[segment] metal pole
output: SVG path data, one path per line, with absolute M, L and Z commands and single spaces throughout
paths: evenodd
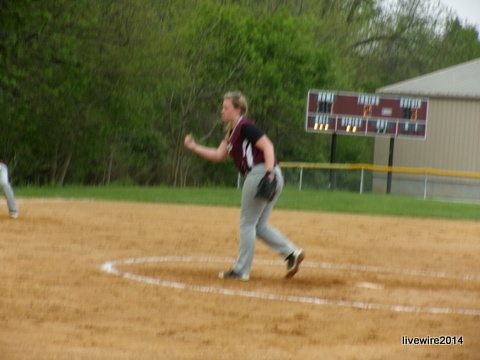
M 331 145 L 330 163 L 333 164 L 336 162 L 336 152 L 337 134 L 333 132 L 332 136 Z M 330 169 L 329 190 L 334 190 L 335 189 L 336 177 L 335 169 Z
M 303 173 L 303 167 L 301 167 L 300 170 L 299 186 L 299 191 L 303 190 L 302 189 Z
M 364 169 L 362 166 L 361 172 L 360 187 L 360 194 L 364 193 L 363 192 L 364 176 Z
M 388 165 L 390 167 L 394 166 L 393 165 L 394 145 L 394 141 L 395 141 L 394 137 L 391 137 L 390 140 L 389 156 Z M 386 193 L 389 194 L 391 193 L 392 173 L 390 170 L 387 175 L 387 189 Z
M 424 201 L 427 197 L 427 191 L 428 177 L 428 173 L 425 173 L 424 188 L 424 197 L 423 195 Z

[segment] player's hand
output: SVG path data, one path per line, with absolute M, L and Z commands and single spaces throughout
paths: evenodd
M 268 170 L 257 186 L 257 191 L 255 197 L 267 200 L 267 201 L 271 201 L 274 199 L 276 192 L 277 184 L 277 180 L 275 176 L 274 176 L 272 181 L 270 178 L 271 173 Z
M 274 171 L 269 171 L 268 179 L 269 179 L 271 183 L 276 179 L 276 175 Z
M 195 141 L 192 135 L 191 134 L 187 134 L 189 135 L 186 135 L 184 142 L 185 147 L 189 149 L 189 150 L 193 150 L 196 145 Z

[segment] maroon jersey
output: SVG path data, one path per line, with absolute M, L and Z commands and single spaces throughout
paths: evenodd
M 253 121 L 242 116 L 232 131 L 227 144 L 227 149 L 229 154 L 233 159 L 236 166 L 240 173 L 244 175 L 251 170 L 254 165 L 266 162 L 262 151 L 255 147 L 256 143 L 264 134 L 259 128 L 255 126 Z

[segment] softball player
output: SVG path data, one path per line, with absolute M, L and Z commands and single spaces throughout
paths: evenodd
M 249 119 L 245 118 L 248 108 L 246 98 L 239 92 L 228 92 L 224 97 L 221 114 L 227 130 L 225 138 L 216 149 L 197 144 L 191 134 L 187 135 L 184 142 L 187 148 L 202 157 L 210 161 L 217 162 L 223 161 L 230 155 L 239 171 L 245 178 L 242 193 L 240 223 L 240 241 L 237 259 L 231 270 L 219 273 L 219 277 L 225 279 L 229 278 L 247 281 L 250 275 L 257 236 L 268 246 L 273 250 L 284 256 L 287 263 L 286 277 L 293 277 L 297 272 L 300 264 L 304 258 L 304 251 L 298 248 L 278 230 L 267 223 L 272 210 L 283 188 L 283 177 L 280 167 L 276 164 L 273 144 L 265 134 Z M 275 177 L 277 181 L 277 190 L 274 199 L 270 201 L 255 197 L 257 186 L 266 173 L 272 182 Z
M 3 192 L 6 199 L 9 212 L 11 218 L 18 218 L 18 209 L 15 200 L 13 191 L 11 186 L 9 182 L 8 173 L 8 169 L 6 165 L 0 159 L 0 186 Z

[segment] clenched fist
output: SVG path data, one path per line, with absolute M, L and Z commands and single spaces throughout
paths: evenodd
M 191 134 L 187 134 L 189 135 L 186 135 L 184 142 L 185 147 L 189 149 L 189 150 L 193 150 L 196 144 L 194 139 L 192 135 Z

